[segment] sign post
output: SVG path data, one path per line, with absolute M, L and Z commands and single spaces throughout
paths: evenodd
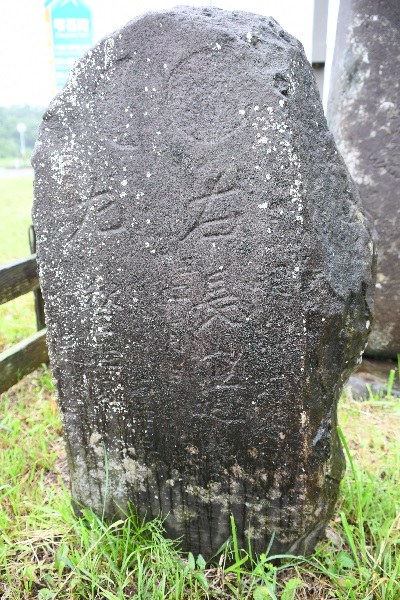
M 17 131 L 19 132 L 20 138 L 20 152 L 22 157 L 24 158 L 26 153 L 25 135 L 26 129 L 26 125 L 22 122 L 17 124 Z
M 48 37 L 48 43 L 50 54 L 50 64 L 52 72 L 53 84 L 52 86 L 54 93 L 60 91 L 66 82 L 70 71 L 75 61 L 81 57 L 93 44 L 92 16 L 90 8 L 81 0 L 45 0 L 45 13 Z

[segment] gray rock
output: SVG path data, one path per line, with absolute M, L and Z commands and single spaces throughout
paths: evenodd
M 375 298 L 375 319 L 366 354 L 372 356 L 395 358 L 400 351 L 400 119 L 400 83 L 398 75 L 400 68 L 400 5 L 398 0 L 341 0 L 328 106 L 328 123 L 351 174 L 358 186 L 364 206 L 373 218 L 378 235 L 378 262 Z
M 274 533 L 273 551 L 310 552 L 333 511 L 343 470 L 343 458 L 336 432 L 336 404 L 343 384 L 364 349 L 371 317 L 371 271 L 373 244 L 357 194 L 327 128 L 312 72 L 301 46 L 272 19 L 216 9 L 178 9 L 142 16 L 100 42 L 75 68 L 63 92 L 52 103 L 43 120 L 34 158 L 35 176 L 34 222 L 37 231 L 40 273 L 46 305 L 49 347 L 68 449 L 73 498 L 110 518 L 134 502 L 142 516 L 169 515 L 166 522 L 168 536 L 183 536 L 183 548 L 208 557 L 229 537 L 231 512 L 237 522 L 239 543 L 244 545 L 249 531 L 256 551 L 263 551 Z
M 400 397 L 400 386 L 398 365 L 393 361 L 386 361 L 374 359 L 363 359 L 362 363 L 350 377 L 348 383 L 352 397 L 358 399 L 370 399 L 371 392 L 381 398 L 386 397 L 389 391 L 391 396 Z M 390 375 L 392 370 L 394 373 L 394 377 L 392 383 L 390 383 Z

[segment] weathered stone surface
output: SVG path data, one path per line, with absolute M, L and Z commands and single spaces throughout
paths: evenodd
M 378 235 L 378 262 L 375 298 L 375 321 L 365 354 L 372 356 L 395 357 L 400 351 L 400 118 L 400 81 L 398 75 L 400 71 L 400 4 L 398 0 L 341 0 L 328 106 L 328 123 L 351 174 L 358 186 L 364 206 L 373 218 Z
M 67 443 L 73 495 L 80 503 L 111 516 L 130 501 L 149 517 L 164 512 L 169 536 L 183 536 L 183 547 L 210 556 L 230 534 L 229 515 L 234 514 L 243 545 L 250 529 L 256 551 L 262 551 L 275 532 L 273 551 L 307 552 L 313 547 L 334 507 L 344 463 L 336 432 L 336 402 L 345 379 L 359 359 L 369 330 L 372 242 L 357 194 L 326 126 L 315 83 L 301 46 L 272 20 L 247 13 L 181 8 L 136 19 L 95 47 L 76 67 L 64 91 L 54 100 L 43 120 L 35 155 L 35 220 L 42 287 L 46 303 L 49 345 Z

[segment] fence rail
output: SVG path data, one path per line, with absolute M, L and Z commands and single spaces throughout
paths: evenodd
M 14 385 L 24 377 L 48 361 L 48 354 L 46 342 L 46 329 L 43 329 L 8 349 L 0 354 L 0 393 L 4 392 Z
M 26 259 L 0 266 L 0 304 L 3 304 L 34 290 L 39 287 L 39 282 L 37 272 L 36 254 Z
M 32 254 L 29 258 L 0 266 L 0 305 L 27 293 L 34 292 L 37 332 L 8 349 L 0 353 L 0 393 L 5 392 L 22 378 L 36 369 L 42 364 L 48 362 L 48 351 L 47 351 L 43 301 L 37 273 L 36 250 L 36 242 L 33 227 L 31 227 L 29 233 L 30 246 Z

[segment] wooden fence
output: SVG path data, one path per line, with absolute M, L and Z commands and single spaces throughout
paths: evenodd
M 36 252 L 36 241 L 32 225 L 29 232 L 31 256 L 26 259 L 0 266 L 0 305 L 27 293 L 34 292 L 37 332 L 29 337 L 0 354 L 0 393 L 6 391 L 26 375 L 36 369 L 42 364 L 48 362 L 48 354 L 46 342 L 46 334 L 43 301 L 37 273 Z

